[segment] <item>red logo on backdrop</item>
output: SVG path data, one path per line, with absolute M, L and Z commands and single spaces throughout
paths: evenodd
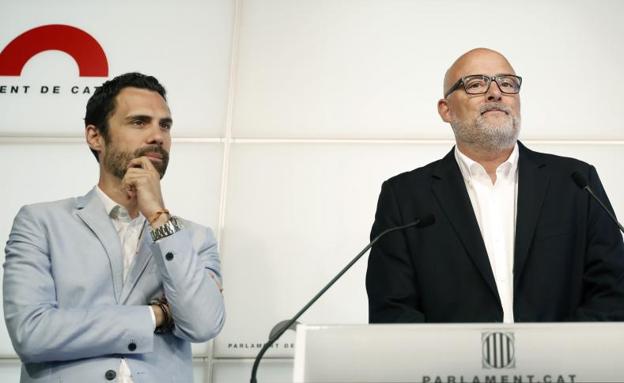
M 66 25 L 45 25 L 24 32 L 9 43 L 0 53 L 0 76 L 20 76 L 24 67 L 29 60 L 40 52 L 51 50 L 56 50 L 64 52 L 70 55 L 79 66 L 79 77 L 108 77 L 108 62 L 104 51 L 99 43 L 90 35 L 84 31 L 75 27 Z

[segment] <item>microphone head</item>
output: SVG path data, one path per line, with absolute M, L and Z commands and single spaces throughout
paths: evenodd
M 425 227 L 430 225 L 434 223 L 435 221 L 435 216 L 432 214 L 427 214 L 421 217 L 420 220 L 420 221 L 417 226 L 418 227 Z
M 583 189 L 588 186 L 588 183 L 586 179 L 579 171 L 575 171 L 571 175 L 574 181 L 577 185 L 579 188 Z

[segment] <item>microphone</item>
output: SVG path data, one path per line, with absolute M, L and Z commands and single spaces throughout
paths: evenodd
M 435 218 L 432 214 L 428 214 L 410 223 L 404 225 L 392 227 L 385 230 L 378 235 L 361 251 L 354 258 L 350 263 L 346 266 L 326 285 L 290 320 L 280 322 L 272 330 L 268 341 L 264 345 L 256 357 L 252 369 L 250 383 L 257 383 L 256 376 L 260 361 L 265 353 L 271 346 L 277 340 L 290 328 L 296 323 L 298 318 L 310 307 L 347 271 L 379 240 L 388 233 L 413 227 L 423 228 L 430 225 L 435 222 Z
M 579 188 L 586 190 L 589 194 L 602 208 L 606 212 L 610 218 L 619 228 L 622 233 L 624 233 L 624 228 L 620 222 L 619 223 L 615 216 L 603 202 L 598 198 L 590 187 L 586 179 L 579 171 L 576 171 L 572 174 L 572 178 Z

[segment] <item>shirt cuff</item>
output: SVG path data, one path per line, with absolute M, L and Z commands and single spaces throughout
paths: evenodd
M 155 331 L 156 327 L 156 320 L 154 311 L 151 306 L 148 306 L 152 321 L 152 323 L 154 331 Z

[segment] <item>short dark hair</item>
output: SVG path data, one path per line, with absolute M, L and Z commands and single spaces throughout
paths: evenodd
M 132 72 L 123 74 L 105 82 L 99 87 L 96 90 L 87 102 L 85 118 L 84 117 L 85 127 L 93 124 L 106 140 L 108 137 L 108 119 L 115 109 L 115 99 L 122 89 L 127 87 L 131 87 L 150 90 L 158 93 L 166 100 L 166 90 L 155 77 L 146 75 L 136 72 Z M 90 149 L 98 161 L 99 161 L 97 151 Z

